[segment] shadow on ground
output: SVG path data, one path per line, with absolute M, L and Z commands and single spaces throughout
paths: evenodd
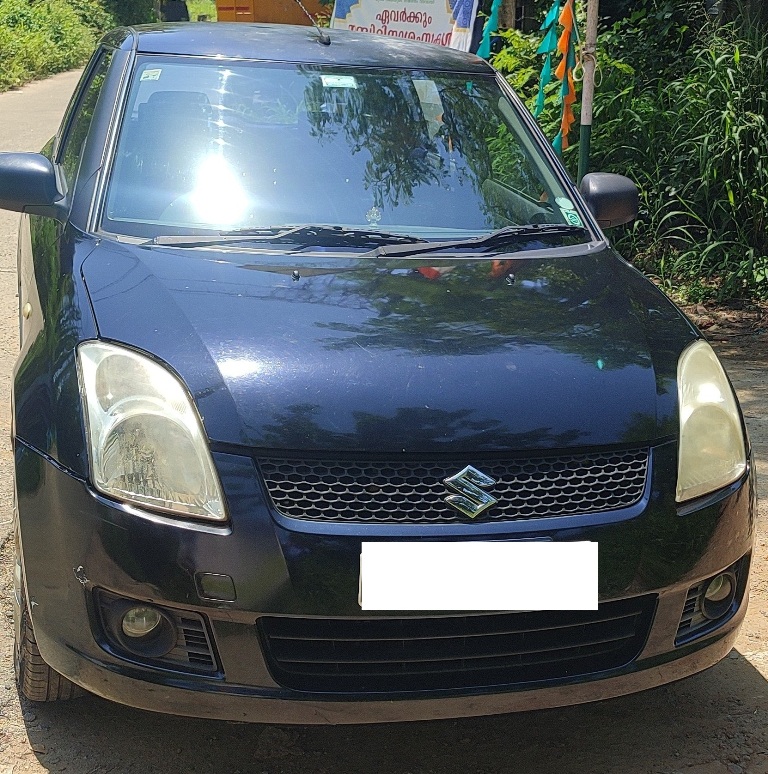
M 79 774 L 116 771 L 149 774 L 172 772 L 284 774 L 357 774 L 368 771 L 378 774 L 489 774 L 498 772 L 578 774 L 617 773 L 766 774 L 768 769 L 768 681 L 742 655 L 733 650 L 729 657 L 711 670 L 670 686 L 631 696 L 579 707 L 473 719 L 376 726 L 265 726 L 184 719 L 134 710 L 92 697 L 55 705 L 26 705 L 24 715 L 29 741 L 44 769 Z

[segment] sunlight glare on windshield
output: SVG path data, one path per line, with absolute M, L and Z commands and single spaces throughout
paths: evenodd
M 207 224 L 226 226 L 241 222 L 244 216 L 250 200 L 232 168 L 225 158 L 219 154 L 213 154 L 205 157 L 199 165 L 196 176 L 196 185 L 190 195 L 190 199 L 197 221 Z

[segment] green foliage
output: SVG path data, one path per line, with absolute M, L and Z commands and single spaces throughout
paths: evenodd
M 698 15 L 690 7 L 684 23 L 672 24 L 664 35 L 665 45 L 680 41 L 672 56 L 667 50 L 645 71 L 636 66 L 633 77 L 617 84 L 612 77 L 599 88 L 595 122 L 593 168 L 630 174 L 639 184 L 647 217 L 632 228 L 618 241 L 618 247 L 690 301 L 710 297 L 725 299 L 740 296 L 768 297 L 768 32 L 744 13 L 731 23 L 720 27 L 705 17 L 698 6 Z M 631 46 L 623 61 L 644 62 L 636 48 Z M 696 36 L 684 42 L 694 23 Z M 611 48 L 610 35 L 601 44 Z
M 103 0 L 67 0 L 67 4 L 73 9 L 78 16 L 82 24 L 92 29 L 99 35 L 117 25 L 114 16 L 106 9 Z
M 97 32 L 92 26 L 84 24 L 80 12 L 86 10 L 89 2 L 82 0 L 75 4 L 59 0 L 31 3 L 26 0 L 0 0 L 0 91 L 19 85 L 29 80 L 82 65 L 91 53 L 97 38 Z
M 535 100 L 538 87 L 540 72 L 540 63 L 536 55 L 536 51 L 540 42 L 537 36 L 524 34 L 518 30 L 500 30 L 499 35 L 503 41 L 503 48 L 493 55 L 491 60 L 494 67 L 502 73 L 519 96 L 528 104 Z
M 199 15 L 205 15 L 209 17 L 209 21 L 217 21 L 217 13 L 215 0 L 187 0 L 187 4 L 189 15 L 191 21 L 196 21 Z
M 502 73 L 529 110 L 533 113 L 539 90 L 539 80 L 544 57 L 535 55 L 541 41 L 540 36 L 524 34 L 518 30 L 510 30 L 499 31 L 505 46 L 491 58 L 492 65 Z M 543 132 L 550 140 L 554 139 L 560 129 L 562 106 L 560 93 L 561 87 L 559 82 L 553 80 L 545 89 L 544 110 L 537 120 Z M 563 153 L 566 166 L 575 168 L 570 172 L 575 173 L 577 155 L 574 144 Z M 577 122 L 572 130 L 571 138 L 578 137 L 578 111 L 576 111 Z
M 491 64 L 502 73 L 529 110 L 533 111 L 538 96 L 540 72 L 545 57 L 535 55 L 541 39 L 537 36 L 524 34 L 518 30 L 502 30 L 499 34 L 505 44 L 499 52 L 492 56 Z M 545 108 L 539 119 L 540 126 L 546 135 L 552 140 L 559 130 L 561 113 L 560 84 L 554 81 L 545 88 Z
M 718 292 L 724 296 L 740 295 L 745 289 L 768 297 L 768 96 L 768 35 L 754 33 L 746 37 L 743 30 L 731 27 L 714 36 L 707 47 L 698 51 L 689 77 L 675 85 L 684 106 L 683 121 L 673 124 L 672 140 L 678 143 L 676 177 L 680 184 L 673 197 L 675 209 L 664 213 L 660 223 L 665 237 L 679 239 L 681 249 L 675 265 L 680 272 L 719 280 Z M 694 238 L 705 235 L 706 248 L 696 250 Z
M 612 59 L 630 64 L 635 68 L 641 84 L 665 77 L 668 72 L 678 72 L 691 46 L 695 44 L 704 29 L 710 22 L 705 10 L 703 0 L 640 0 L 631 14 L 600 35 L 599 49 L 609 52 Z
M 739 296 L 768 297 L 768 31 L 752 14 L 736 13 L 732 22 L 720 26 L 706 14 L 701 0 L 637 0 L 633 14 L 601 34 L 598 43 L 598 76 L 590 168 L 627 174 L 639 184 L 644 217 L 630 227 L 611 234 L 620 251 L 685 299 L 696 301 L 711 297 L 725 299 Z M 542 57 L 534 56 L 538 40 L 507 31 L 504 35 L 507 46 L 493 60 L 530 108 L 534 103 Z M 548 95 L 540 123 L 547 136 L 554 137 L 560 109 L 556 85 Z M 565 156 L 566 166 L 573 167 L 574 147 Z
M 157 21 L 153 0 L 103 0 L 103 4 L 112 15 L 118 24 L 129 26 Z

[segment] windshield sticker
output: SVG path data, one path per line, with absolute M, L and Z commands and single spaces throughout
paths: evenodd
M 155 69 L 147 69 L 142 72 L 140 79 L 140 81 L 159 81 L 162 71 L 161 67 Z
M 357 83 L 355 77 L 343 75 L 321 75 L 322 85 L 327 88 L 357 89 Z
M 579 226 L 583 226 L 583 222 L 577 212 L 574 210 L 561 207 L 560 209 L 563 216 L 570 225 Z
M 573 202 L 569 198 L 563 197 L 557 197 L 554 202 L 563 210 L 573 210 L 574 208 Z

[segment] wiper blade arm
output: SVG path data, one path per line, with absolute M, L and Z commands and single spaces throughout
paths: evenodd
M 250 229 L 239 232 L 226 232 L 220 231 L 212 234 L 200 235 L 160 235 L 142 244 L 149 245 L 174 246 L 188 247 L 243 242 L 250 242 L 264 240 L 273 240 L 284 235 L 285 229 L 264 228 L 266 229 Z
M 335 246 L 370 244 L 412 244 L 427 241 L 422 238 L 372 229 L 346 228 L 342 226 L 315 224 L 307 224 L 293 227 L 275 235 L 273 239 L 287 239 L 301 241 L 311 238 L 308 244 L 330 245 Z M 251 230 L 239 230 L 231 232 L 220 232 L 224 235 L 238 236 L 242 234 L 249 234 Z
M 208 235 L 176 235 L 158 236 L 144 244 L 153 245 L 171 245 L 188 247 L 247 242 L 274 242 L 283 241 L 303 243 L 324 246 L 348 246 L 400 244 L 414 244 L 426 241 L 412 236 L 381 231 L 349 228 L 337 226 L 305 224 L 293 227 L 252 228 L 223 231 Z
M 500 246 L 507 242 L 511 242 L 534 239 L 538 237 L 589 235 L 589 231 L 586 227 L 569 224 L 532 224 L 523 226 L 508 226 L 481 237 L 440 242 L 434 242 L 426 246 L 381 246 L 367 254 L 371 257 L 385 256 L 390 257 L 403 257 L 460 248 L 473 249 L 485 249 Z

